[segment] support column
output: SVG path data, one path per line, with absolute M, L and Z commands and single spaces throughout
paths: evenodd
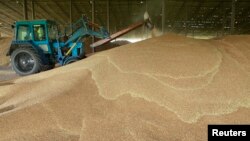
M 145 8 L 148 13 L 148 0 L 145 0 Z M 146 38 L 145 39 L 149 38 L 148 37 L 148 28 L 145 28 L 146 32 Z M 144 25 L 144 27 L 145 27 L 145 26 Z
M 224 3 L 222 3 L 221 13 L 222 15 L 222 20 L 221 31 L 221 35 L 223 38 L 225 30 L 224 29 L 226 23 L 226 19 L 225 15 L 226 17 L 225 10 L 226 12 L 224 5 Z
M 70 29 L 70 33 L 73 33 L 72 20 L 72 0 L 70 0 L 69 3 L 69 23 L 71 28 Z
M 188 4 L 186 4 L 185 7 L 185 20 L 184 25 L 185 23 L 185 30 L 184 28 L 185 34 L 186 37 L 188 34 L 188 15 L 189 11 L 188 8 Z
M 70 0 L 69 5 L 69 15 L 70 21 L 70 25 L 72 25 L 72 0 Z
M 91 7 L 92 11 L 91 9 L 92 19 L 93 24 L 95 21 L 95 0 L 92 0 L 91 3 Z
M 162 0 L 162 33 L 164 33 L 165 27 L 165 0 Z
M 231 13 L 232 11 L 231 18 L 231 32 L 230 30 L 231 34 L 234 34 L 235 28 L 235 8 L 236 0 L 232 0 L 232 9 Z
M 109 33 L 110 31 L 110 0 L 107 0 L 107 29 Z
M 92 4 L 91 7 L 92 11 L 91 9 L 92 17 L 92 23 L 95 23 L 95 0 L 92 0 L 91 3 Z M 92 43 L 94 43 L 95 40 L 93 39 L 95 39 L 93 35 L 92 39 Z M 93 47 L 92 50 L 93 54 L 95 51 L 95 50 Z M 94 26 L 93 28 L 92 26 L 92 30 L 95 30 Z
M 36 19 L 35 18 L 35 11 L 34 0 L 32 0 L 31 3 L 32 15 L 32 20 Z
M 23 12 L 24 20 L 28 20 L 27 6 L 27 0 L 23 0 Z

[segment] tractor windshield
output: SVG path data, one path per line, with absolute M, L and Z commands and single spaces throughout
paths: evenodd
M 54 24 L 48 24 L 48 31 L 49 39 L 51 40 L 55 40 L 57 36 L 58 32 L 57 26 Z

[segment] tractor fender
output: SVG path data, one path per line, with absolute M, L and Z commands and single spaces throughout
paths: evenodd
M 6 55 L 6 56 L 10 56 L 14 50 L 20 47 L 30 47 L 34 49 L 38 52 L 39 52 L 38 48 L 34 47 L 34 45 L 30 42 L 32 41 L 12 41 L 12 42 L 8 51 Z
M 9 56 L 13 53 L 14 50 L 19 48 L 22 47 L 32 48 L 33 49 L 37 52 L 41 59 L 43 64 L 45 65 L 47 64 L 51 64 L 49 63 L 50 59 L 50 58 L 44 54 L 42 50 L 38 47 L 35 46 L 32 42 L 33 41 L 12 41 L 11 45 L 6 55 Z

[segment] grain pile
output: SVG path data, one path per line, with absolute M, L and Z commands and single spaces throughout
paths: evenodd
M 6 37 L 4 38 L 0 38 L 0 66 L 5 66 L 9 64 L 10 60 L 10 58 L 6 56 L 6 54 L 10 46 L 12 38 Z
M 173 140 L 193 141 L 198 140 L 207 140 L 207 124 L 231 124 L 250 123 L 250 62 L 250 48 L 249 37 L 241 36 L 233 36 L 218 40 L 196 40 L 170 34 L 102 52 L 70 65 L 12 81 L 0 83 L 0 141 L 56 141 L 92 141 L 101 140 L 105 141 L 120 140 L 128 141 L 135 140 L 156 140 L 160 141 Z

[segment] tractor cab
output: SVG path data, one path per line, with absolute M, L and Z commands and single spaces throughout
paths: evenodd
M 46 54 L 51 54 L 52 52 L 52 48 L 51 46 L 53 41 L 55 41 L 58 33 L 57 26 L 55 22 L 48 20 L 34 20 L 32 21 L 20 21 L 16 22 L 15 27 L 15 38 L 14 42 L 28 42 L 34 46 L 38 47 L 41 50 Z

